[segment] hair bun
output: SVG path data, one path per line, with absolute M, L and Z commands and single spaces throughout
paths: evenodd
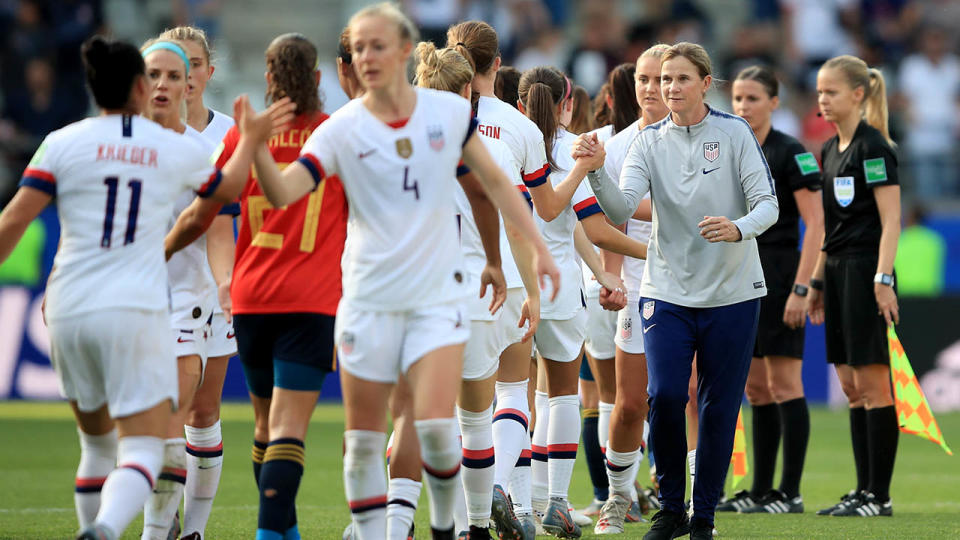
M 107 60 L 109 53 L 109 44 L 104 37 L 97 35 L 89 40 L 85 45 L 82 52 L 85 59 L 93 66 L 97 66 L 102 65 L 102 62 Z

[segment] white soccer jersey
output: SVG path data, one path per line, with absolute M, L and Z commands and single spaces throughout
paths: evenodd
M 338 175 L 342 181 L 349 206 L 347 237 L 343 259 L 343 301 L 359 309 L 373 311 L 398 311 L 415 309 L 465 298 L 468 294 L 455 223 L 456 172 L 464 144 L 474 127 L 469 102 L 453 93 L 417 88 L 417 101 L 413 112 L 404 125 L 397 127 L 385 124 L 370 113 L 360 100 L 354 100 L 337 111 L 314 131 L 303 147 L 299 161 L 308 169 L 318 183 L 327 175 Z
M 611 123 L 606 125 L 598 128 L 590 132 L 592 134 L 596 134 L 598 138 L 599 142 L 605 143 L 609 140 L 615 135 L 613 129 L 614 127 Z
M 641 121 L 638 120 L 609 139 L 605 145 L 606 157 L 604 167 L 607 173 L 615 182 L 619 183 L 620 172 L 631 144 L 640 131 Z M 645 260 L 624 256 L 621 274 L 629 299 L 638 299 L 640 286 L 645 266 Z M 647 245 L 652 229 L 652 222 L 630 218 L 626 225 L 626 233 L 629 237 Z M 649 199 L 649 193 L 643 197 Z
M 147 119 L 125 115 L 107 115 L 84 120 L 48 134 L 26 171 L 21 184 L 39 189 L 55 196 L 61 227 L 61 242 L 47 289 L 47 315 L 49 319 L 63 318 L 106 309 L 121 308 L 148 310 L 168 309 L 167 276 L 163 246 L 175 197 L 186 189 L 196 189 L 203 197 L 212 194 L 221 180 L 220 172 L 209 163 L 209 156 L 186 138 Z
M 486 257 L 470 203 L 462 187 L 457 183 L 456 195 L 457 215 L 463 261 L 471 290 L 479 290 L 480 275 L 486 264 Z M 494 160 L 507 175 L 511 177 L 512 156 L 504 142 L 495 139 L 481 138 Z M 492 316 L 488 311 L 490 291 L 483 300 L 477 298 L 471 292 L 470 314 L 472 320 L 484 320 L 489 321 L 499 319 L 501 311 Z M 508 243 L 504 254 L 504 245 L 508 242 L 501 217 L 499 224 L 502 266 L 506 277 L 507 267 L 511 267 L 515 281 L 522 285 L 516 265 L 513 261 Z M 514 264 L 504 264 L 508 261 Z M 507 279 L 509 289 L 510 279 Z
M 556 298 L 552 303 L 547 295 L 541 297 L 541 318 L 545 319 L 564 320 L 572 318 L 586 306 L 582 290 L 583 278 L 579 261 L 576 255 L 573 237 L 574 229 L 577 221 L 601 212 L 600 208 L 587 183 L 583 181 L 578 187 L 570 202 L 564 210 L 550 222 L 546 222 L 537 215 L 535 219 L 545 242 L 561 273 L 561 288 Z M 577 137 L 560 128 L 556 136 L 552 154 L 557 167 L 550 175 L 550 180 L 555 185 L 563 181 L 574 165 L 574 161 L 570 156 L 571 145 Z
M 222 148 L 222 141 L 226 134 L 235 123 L 232 117 L 209 108 L 210 119 L 207 126 L 200 134 L 214 149 L 214 154 L 211 159 L 215 162 Z M 209 301 L 213 305 L 214 313 L 222 313 L 217 294 L 217 286 L 208 264 L 206 272 L 209 286 L 211 291 L 212 297 Z M 224 205 L 219 214 L 226 215 L 236 216 L 240 215 L 240 208 L 239 203 L 235 202 L 230 204 Z
M 542 133 L 532 121 L 512 106 L 496 98 L 481 96 L 478 101 L 477 118 L 478 125 L 477 132 L 486 140 L 497 140 L 506 144 L 512 158 L 509 172 L 510 178 L 531 204 L 531 197 L 524 182 L 530 182 L 536 185 L 545 182 L 549 172 Z M 508 288 L 519 287 L 523 285 L 504 232 L 501 236 L 501 251 L 502 265 Z
M 167 263 L 170 291 L 172 323 L 175 329 L 190 330 L 199 328 L 207 322 L 216 303 L 216 289 L 210 271 L 207 256 L 205 233 L 196 240 L 171 256 Z M 216 147 L 199 132 L 187 125 L 183 137 L 210 158 Z M 172 229 L 179 215 L 193 202 L 195 195 L 192 190 L 186 190 L 176 197 L 168 228 Z

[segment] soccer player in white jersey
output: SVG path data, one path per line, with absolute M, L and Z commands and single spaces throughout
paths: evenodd
M 178 358 L 179 390 L 179 405 L 172 419 L 165 443 L 163 469 L 150 499 L 145 507 L 143 540 L 161 540 L 166 538 L 179 508 L 186 480 L 186 443 L 183 424 L 203 375 L 203 367 L 206 361 L 206 325 L 213 312 L 215 291 L 207 277 L 206 240 L 204 236 L 173 255 L 168 262 L 171 297 L 171 324 L 176 334 L 174 347 Z M 189 72 L 189 61 L 186 52 L 178 42 L 151 39 L 142 49 L 148 79 L 151 84 L 151 96 L 144 110 L 144 116 L 183 136 L 209 157 L 215 149 L 199 132 L 182 121 L 181 114 L 184 108 Z M 188 191 L 178 197 L 170 219 L 171 226 L 176 218 L 194 199 Z
M 210 271 L 206 273 L 212 297 L 206 303 L 213 306 L 205 344 L 207 358 L 200 387 L 196 392 L 186 417 L 184 428 L 186 439 L 187 466 L 182 533 L 185 540 L 200 540 L 203 536 L 221 475 L 223 455 L 222 435 L 220 423 L 220 405 L 228 359 L 237 352 L 229 311 L 230 303 L 229 291 L 234 260 L 234 217 L 240 213 L 239 204 L 233 203 L 224 206 L 205 233 L 206 253 Z M 203 95 L 207 85 L 215 70 L 211 62 L 211 49 L 204 30 L 189 26 L 182 26 L 164 31 L 158 39 L 177 41 L 187 54 L 190 66 L 186 96 L 187 113 L 186 124 L 196 130 L 213 148 L 217 148 L 234 122 L 231 117 L 209 108 L 204 104 Z
M 580 437 L 579 406 L 577 383 L 587 318 L 581 270 L 575 256 L 574 229 L 579 219 L 588 238 L 603 248 L 641 258 L 646 257 L 646 246 L 629 238 L 606 222 L 593 194 L 579 182 L 590 169 L 602 167 L 604 155 L 596 154 L 596 162 L 574 164 L 567 151 L 575 138 L 561 127 L 561 115 L 569 100 L 571 84 L 558 70 L 548 67 L 539 67 L 524 72 L 519 85 L 520 109 L 538 126 L 550 155 L 550 184 L 531 185 L 538 225 L 562 273 L 561 291 L 556 300 L 544 302 L 541 308 L 541 321 L 535 337 L 536 349 L 545 362 L 540 371 L 546 375 L 543 386 L 538 376 L 538 387 L 549 389 L 546 396 L 538 390 L 537 419 L 533 443 L 534 451 L 545 446 L 548 489 L 544 493 L 542 460 L 534 463 L 533 502 L 534 510 L 544 512 L 542 523 L 545 531 L 567 537 L 580 537 L 580 528 L 570 517 L 567 493 Z M 622 283 L 617 276 L 608 276 L 599 267 L 595 271 L 602 285 L 623 295 Z M 588 248 L 581 256 L 596 259 L 596 253 Z
M 75 497 L 81 540 L 115 540 L 141 510 L 160 472 L 171 407 L 177 401 L 177 373 L 169 323 L 166 267 L 163 262 L 162 239 L 172 212 L 174 199 L 187 188 L 228 203 L 239 193 L 257 143 L 270 136 L 270 116 L 254 116 L 245 97 L 234 104 L 244 129 L 243 150 L 220 171 L 209 165 L 209 157 L 189 141 L 138 115 L 151 97 L 143 60 L 136 47 L 94 36 L 81 48 L 88 84 L 103 115 L 78 122 L 49 134 L 25 171 L 18 193 L 0 216 L 0 263 L 8 256 L 29 224 L 55 196 L 63 234 L 48 287 L 45 313 L 51 336 L 51 359 L 76 418 L 81 446 Z
M 474 133 L 469 102 L 454 94 L 413 88 L 404 76 L 417 33 L 411 22 L 393 4 L 381 3 L 362 10 L 351 18 L 349 29 L 353 64 L 366 91 L 362 98 L 345 105 L 320 126 L 305 144 L 299 160 L 280 172 L 264 147 L 255 159 L 261 185 L 270 203 L 279 207 L 307 195 L 327 174 L 341 177 L 351 210 L 344 261 L 344 290 L 335 325 L 346 414 L 344 482 L 356 534 L 361 539 L 385 537 L 386 481 L 383 464 L 386 424 L 384 415 L 390 390 L 401 373 L 412 387 L 414 419 L 430 493 L 432 515 L 450 516 L 454 490 L 461 489 L 459 474 L 461 451 L 454 434 L 454 404 L 459 385 L 463 345 L 469 334 L 463 302 L 467 295 L 455 228 L 437 225 L 454 222 L 454 186 L 451 180 L 462 155 L 504 215 L 535 246 L 537 274 L 561 279 L 521 199 Z M 454 538 L 451 517 L 443 531 L 435 530 L 436 538 Z

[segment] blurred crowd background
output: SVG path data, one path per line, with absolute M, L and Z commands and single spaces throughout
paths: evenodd
M 706 46 L 713 59 L 717 83 L 708 101 L 714 107 L 730 110 L 729 83 L 740 69 L 756 62 L 775 66 L 781 81 L 781 107 L 774 117 L 774 126 L 799 138 L 815 155 L 834 129 L 816 115 L 815 73 L 824 60 L 839 54 L 854 54 L 884 71 L 888 82 L 893 137 L 899 144 L 903 189 L 906 251 L 911 255 L 898 262 L 898 272 L 921 272 L 917 294 L 937 295 L 946 290 L 960 290 L 960 162 L 956 151 L 960 137 L 960 0 L 406 0 L 401 3 L 420 26 L 423 38 L 443 43 L 447 26 L 464 19 L 488 20 L 499 32 L 504 63 L 522 70 L 543 64 L 559 66 L 577 83 L 595 95 L 611 69 L 623 62 L 633 62 L 642 50 L 657 42 L 695 41 Z M 317 43 L 323 59 L 321 92 L 330 113 L 345 101 L 333 75 L 333 61 L 338 33 L 351 14 L 370 1 L 315 0 L 0 0 L 0 204 L 10 199 L 23 169 L 46 133 L 93 112 L 84 87 L 78 47 L 89 35 L 103 31 L 138 43 L 172 25 L 188 23 L 205 28 L 215 44 L 217 69 L 206 100 L 219 110 L 229 110 L 229 100 L 240 92 L 263 95 L 263 50 L 272 37 L 285 31 L 300 31 Z

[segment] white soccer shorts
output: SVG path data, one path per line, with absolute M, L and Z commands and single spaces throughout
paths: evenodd
M 95 411 L 106 403 L 111 417 L 121 418 L 147 410 L 168 399 L 175 409 L 178 401 L 178 382 L 176 357 L 173 349 L 169 315 L 166 311 L 145 311 L 129 309 L 120 309 L 88 313 L 81 316 L 62 319 L 51 319 L 48 323 L 51 345 L 51 360 L 58 375 L 62 394 L 69 400 L 76 401 L 79 409 L 85 412 Z
M 619 312 L 605 310 L 599 303 L 599 296 L 586 296 L 588 320 L 586 330 L 585 347 L 588 354 L 595 359 L 600 360 L 614 359 L 615 354 L 615 347 L 614 336 L 617 331 L 617 316 Z
M 238 349 L 232 324 L 227 323 L 225 315 L 218 307 L 214 312 L 209 327 L 206 348 L 207 357 L 212 358 L 236 355 Z
M 470 323 L 464 301 L 449 302 L 408 311 L 370 311 L 353 308 L 347 300 L 341 300 L 337 313 L 335 328 L 335 335 L 340 366 L 349 373 L 359 378 L 371 381 L 393 383 L 415 363 L 428 353 L 446 346 L 466 343 L 470 335 Z
M 573 318 L 565 320 L 541 319 L 534 338 L 539 355 L 545 359 L 562 362 L 571 362 L 580 359 L 582 346 L 585 338 L 588 315 L 586 309 L 581 309 Z
M 629 299 L 626 307 L 618 312 L 616 332 L 615 340 L 616 346 L 626 353 L 635 354 L 644 354 L 643 329 L 639 315 L 639 297 Z

